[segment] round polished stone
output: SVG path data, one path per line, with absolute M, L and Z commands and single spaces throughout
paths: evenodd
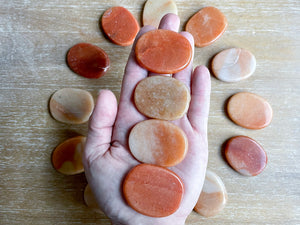
M 52 163 L 54 168 L 59 172 L 66 175 L 73 175 L 78 174 L 84 172 L 84 168 L 82 162 L 82 152 L 83 152 L 86 139 L 84 136 L 79 136 L 72 138 L 68 139 L 57 146 L 54 150 L 52 154 Z
M 130 133 L 129 138 L 129 147 L 131 152 L 135 158 L 141 162 L 146 163 L 155 164 L 161 166 L 168 167 L 176 165 L 181 162 L 184 158 L 187 152 L 188 146 L 188 141 L 186 136 L 182 129 L 170 122 L 162 120 L 151 119 L 143 121 L 134 126 Z
M 215 56 L 212 61 L 212 70 L 215 76 L 220 80 L 227 82 L 235 82 L 243 80 L 251 76 L 254 72 L 256 68 L 256 60 L 253 54 L 245 49 L 237 48 L 227 49 L 222 51 Z
M 267 157 L 266 153 L 262 147 L 254 140 L 246 136 L 237 136 L 230 139 L 227 143 L 225 149 L 225 155 L 228 162 L 231 167 L 243 175 L 248 176 L 255 176 L 263 171 L 267 164 Z
M 222 35 L 225 31 L 227 27 L 227 20 L 226 18 L 220 10 L 214 7 L 205 7 L 199 11 L 189 19 L 186 25 L 186 31 L 187 31 L 192 34 L 194 38 L 195 44 L 198 47 L 203 47 L 207 46 L 211 44 L 221 37 Z
M 102 49 L 97 46 L 87 43 L 80 43 L 75 45 L 68 51 L 67 58 L 67 63 L 71 70 L 81 76 L 88 78 L 99 78 L 105 75 L 110 65 L 110 61 L 108 56 L 106 52 Z
M 94 106 L 94 100 L 92 95 L 87 91 L 81 89 L 69 88 L 64 88 L 55 92 L 51 97 L 49 104 L 49 109 L 52 116 L 57 120 L 64 123 L 71 124 L 81 124 L 87 122 L 93 110 Z
M 207 169 L 205 179 L 202 190 L 194 210 L 203 216 L 208 217 L 214 216 L 221 212 L 224 208 L 227 201 L 227 192 L 225 187 L 221 179 L 218 175 L 213 172 Z
M 106 10 L 101 19 L 101 22 L 103 30 L 110 40 L 116 44 L 122 46 L 127 46 L 132 44 L 140 28 L 138 23 L 134 16 L 125 8 L 124 7 L 116 6 L 117 7 L 108 8 L 110 9 Z
M 186 85 L 182 82 L 174 78 L 162 76 L 152 76 L 144 79 L 137 84 L 134 94 L 134 98 L 135 104 L 137 108 L 140 112 L 148 117 L 157 119 L 170 120 L 175 120 L 180 118 L 185 115 L 189 107 L 190 99 L 190 94 L 189 90 Z
M 137 44 L 135 50 L 137 60 L 140 65 L 146 69 L 152 72 L 162 74 L 170 74 L 178 72 L 186 68 L 191 60 L 192 56 L 192 48 L 189 41 L 185 37 L 178 33 L 173 31 L 167 30 L 159 29 L 150 31 L 144 34 L 138 39 Z
M 271 107 L 269 103 L 263 98 L 255 94 L 247 92 L 241 92 L 232 96 L 229 100 L 227 105 L 227 109 L 228 115 L 232 121 L 241 126 L 245 128 L 252 129 L 262 129 L 270 124 L 273 116 L 273 112 Z
M 88 184 L 85 188 L 84 193 L 84 201 L 87 206 L 94 211 L 98 213 L 102 213 L 101 209 L 100 209 L 98 204 L 91 189 L 89 185 Z
M 168 216 L 172 214 L 179 208 L 184 192 L 184 187 L 182 182 L 180 178 L 173 172 L 165 168 L 149 164 L 139 164 L 130 171 L 125 178 L 123 185 L 123 194 L 126 201 L 132 208 L 138 212 L 147 216 L 154 217 L 164 217 Z
M 158 28 L 161 20 L 163 16 L 169 13 L 178 14 L 177 9 L 176 3 L 172 0 L 159 0 L 161 1 L 153 0 L 147 0 L 144 7 L 143 12 L 143 25 L 150 25 L 154 27 Z

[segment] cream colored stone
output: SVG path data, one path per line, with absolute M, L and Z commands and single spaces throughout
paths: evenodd
M 223 210 L 227 201 L 227 192 L 225 187 L 221 179 L 218 175 L 213 172 L 207 169 L 206 174 L 206 175 L 201 194 L 195 207 L 194 210 L 200 214 L 206 217 L 210 217 L 216 215 Z
M 213 59 L 212 64 L 212 69 L 215 76 L 220 80 L 227 82 L 235 82 L 246 79 L 251 76 L 254 72 L 256 68 L 256 60 L 254 55 L 250 52 L 244 49 L 238 48 L 227 49 L 222 51 L 216 55 Z
M 88 184 L 85 188 L 84 193 L 84 201 L 87 206 L 94 211 L 98 213 L 102 213 L 92 191 L 89 185 Z
M 143 12 L 143 25 L 151 25 L 157 28 L 159 25 L 161 18 L 165 15 L 169 13 L 178 14 L 177 9 L 177 7 L 174 1 L 172 0 L 148 0 L 145 4 Z

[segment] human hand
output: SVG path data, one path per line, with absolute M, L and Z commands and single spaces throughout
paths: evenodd
M 127 205 L 122 195 L 122 183 L 126 175 L 132 168 L 140 163 L 131 155 L 128 144 L 128 138 L 131 128 L 137 123 L 147 119 L 136 108 L 133 101 L 133 93 L 137 83 L 148 76 L 158 75 L 151 73 L 139 66 L 135 59 L 134 44 L 126 66 L 123 80 L 119 105 L 114 95 L 111 91 L 105 90 L 100 91 L 93 114 L 90 119 L 89 128 L 83 159 L 84 166 L 87 179 L 100 208 L 111 220 L 113 225 L 166 225 L 180 225 L 184 224 L 186 219 L 193 209 L 198 199 L 204 181 L 208 155 L 207 132 L 207 123 L 209 110 L 210 92 L 210 77 L 209 72 L 206 67 L 202 66 L 197 67 L 193 71 L 192 60 L 187 68 L 171 76 L 185 83 L 191 92 L 191 100 L 188 112 L 181 118 L 172 122 L 181 128 L 185 133 L 188 139 L 188 151 L 184 160 L 176 166 L 168 168 L 173 171 L 180 177 L 184 184 L 185 190 L 181 204 L 177 211 L 170 216 L 158 218 L 148 217 L 137 212 Z M 178 32 L 180 21 L 177 15 L 172 14 L 168 14 L 161 21 L 159 28 L 172 30 Z M 146 26 L 142 28 L 137 36 L 136 40 L 143 34 L 155 28 Z M 189 40 L 192 47 L 194 45 L 192 36 L 186 32 L 180 33 Z

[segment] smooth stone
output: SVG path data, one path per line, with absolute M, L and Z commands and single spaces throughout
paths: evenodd
M 110 66 L 110 62 L 109 58 L 107 54 L 104 50 L 97 46 L 87 43 L 80 43 L 75 45 L 68 51 L 67 58 L 67 63 L 71 70 L 77 74 L 87 78 L 96 79 L 101 77 L 105 75 Z
M 149 164 L 139 164 L 130 171 L 127 175 L 124 181 L 123 186 L 123 194 L 125 199 L 129 206 L 138 212 L 147 216 L 154 217 L 163 217 L 168 216 L 172 214 L 179 208 L 184 192 L 184 186 L 180 178 L 173 172 L 165 168 Z
M 270 124 L 273 116 L 273 112 L 271 107 L 269 103 L 263 98 L 255 94 L 247 92 L 241 92 L 232 96 L 229 100 L 227 105 L 227 109 L 228 115 L 232 121 L 241 126 L 245 128 L 252 129 L 262 129 Z
M 186 25 L 186 31 L 187 31 L 192 34 L 194 38 L 195 44 L 198 47 L 204 47 L 210 45 L 222 36 L 222 35 L 225 31 L 228 25 L 227 20 L 223 13 L 218 9 L 214 7 L 205 7 L 192 16 L 188 21 Z
M 84 193 L 84 201 L 87 206 L 94 211 L 98 213 L 102 213 L 102 211 L 99 206 L 96 200 L 95 199 L 94 195 L 89 185 L 88 184 L 85 188 Z
M 143 25 L 150 25 L 154 27 L 158 28 L 161 20 L 163 16 L 169 13 L 178 14 L 176 3 L 172 0 L 159 0 L 161 1 L 153 0 L 147 0 L 144 7 L 143 12 Z
M 205 217 L 209 217 L 214 216 L 221 212 L 224 208 L 227 202 L 228 197 L 227 196 L 227 192 L 225 187 L 221 179 L 218 175 L 213 172 L 207 169 L 205 179 L 202 190 L 194 210 L 200 214 Z
M 237 136 L 230 139 L 227 143 L 225 149 L 225 156 L 228 162 L 232 168 L 241 174 L 247 176 L 255 176 L 259 174 L 263 171 L 267 164 L 267 157 L 266 153 L 262 147 L 254 140 L 246 136 Z
M 171 77 L 159 76 L 152 76 L 144 79 L 137 84 L 134 94 L 134 101 L 137 108 L 140 112 L 148 117 L 153 118 L 167 120 L 175 120 L 181 118 L 187 111 L 189 107 L 190 99 L 190 94 L 189 90 L 186 85 L 182 82 L 176 79 Z
M 110 40 L 116 44 L 122 46 L 128 46 L 132 44 L 140 28 L 138 23 L 134 16 L 125 8 L 124 7 L 116 6 L 117 7 L 108 8 L 110 9 L 106 10 L 101 19 L 101 22 L 103 30 Z
M 52 116 L 57 120 L 64 123 L 71 124 L 81 124 L 87 122 L 93 110 L 94 106 L 94 100 L 92 95 L 87 91 L 81 89 L 69 88 L 64 88 L 55 92 L 52 96 L 49 103 L 49 109 Z
M 84 168 L 82 162 L 82 152 L 83 152 L 86 139 L 84 136 L 76 136 L 78 137 L 71 138 L 66 140 L 57 146 L 54 150 L 52 154 L 52 163 L 55 169 L 59 172 L 66 175 L 73 175 L 78 174 L 84 172 Z
M 146 163 L 153 164 L 166 167 L 170 167 L 176 165 L 181 162 L 184 158 L 187 152 L 188 146 L 188 141 L 186 136 L 182 129 L 170 122 L 161 120 L 152 119 L 150 120 L 145 120 L 135 125 L 131 131 L 129 135 L 129 147 L 132 154 L 135 158 L 141 162 Z
M 215 56 L 212 61 L 212 70 L 215 76 L 220 80 L 227 82 L 235 82 L 243 80 L 251 76 L 254 72 L 256 68 L 256 60 L 253 54 L 245 49 L 237 48 L 227 49 L 222 51 Z
M 186 68 L 191 60 L 192 56 L 192 48 L 189 42 L 185 37 L 178 33 L 173 31 L 167 30 L 159 29 L 150 31 L 144 34 L 138 39 L 135 50 L 137 60 L 140 65 L 149 71 L 156 73 L 163 74 L 169 74 L 176 73 Z

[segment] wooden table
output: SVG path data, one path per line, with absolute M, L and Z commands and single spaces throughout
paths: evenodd
M 59 0 L 47 1 L 14 0 L 10 1 L 0 0 L 0 73 L 1 89 L 0 102 L 1 106 L 0 155 L 0 224 L 111 224 L 105 215 L 93 212 L 84 205 L 83 192 L 86 182 L 84 175 L 64 176 L 54 170 L 50 161 L 52 150 L 62 141 L 77 134 L 86 135 L 87 125 L 67 125 L 57 122 L 49 115 L 48 106 L 49 96 L 58 89 L 66 87 L 81 88 L 89 91 L 96 97 L 98 89 L 111 89 L 118 97 L 124 68 L 131 47 L 118 47 L 106 39 L 99 28 L 99 19 L 105 10 L 112 6 L 120 5 L 126 7 L 140 21 L 145 0 L 120 1 L 116 0 L 89 0 L 83 1 L 69 0 L 63 1 Z M 227 189 L 229 199 L 225 209 L 217 216 L 207 219 L 193 212 L 188 218 L 186 225 L 210 224 L 300 224 L 300 77 L 300 2 L 296 0 L 265 0 L 259 1 L 229 0 L 214 1 L 176 0 L 181 21 L 181 31 L 188 19 L 202 7 L 210 5 L 217 7 L 226 15 L 230 26 L 220 40 L 208 47 L 196 49 L 194 65 L 203 64 L 208 66 L 212 57 L 221 50 L 231 47 L 240 47 L 248 49 L 257 57 L 257 68 L 254 75 L 245 81 L 234 83 L 224 83 L 212 77 L 212 86 L 211 107 L 209 121 L 209 159 L 208 168 L 216 172 L 222 179 Z M 261 130 L 247 130 L 232 123 L 226 116 L 224 109 L 225 101 L 233 94 L 241 91 L 249 91 L 260 95 L 269 101 L 274 111 L 274 117 L 270 126 Z M 221 152 L 223 142 L 235 135 L 247 135 L 258 141 L 265 149 L 268 155 L 268 164 L 264 172 L 256 177 L 244 177 L 232 170 L 223 159 Z M 86 79 L 71 72 L 65 62 L 66 53 L 70 47 L 79 42 L 86 42 L 98 45 L 108 53 L 112 63 L 109 72 L 102 78 L 95 80 Z

